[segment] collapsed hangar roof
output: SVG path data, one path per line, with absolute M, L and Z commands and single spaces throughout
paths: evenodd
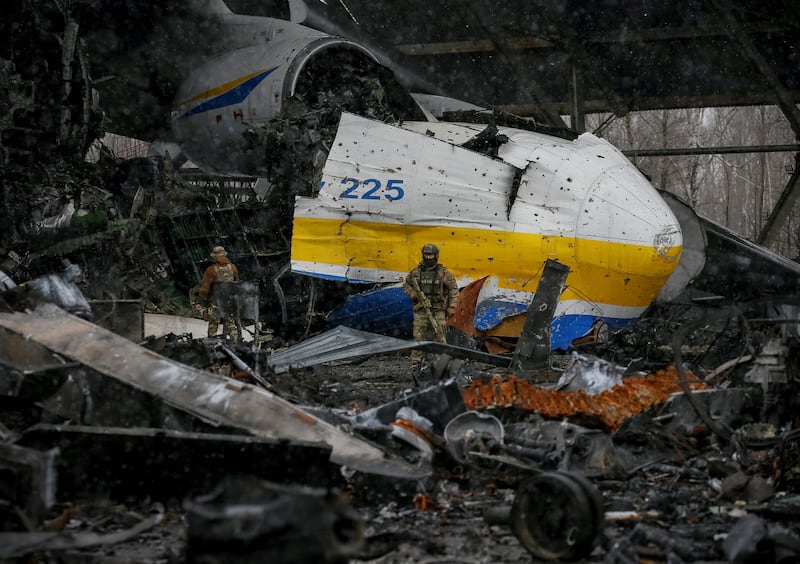
M 365 44 L 411 91 L 440 94 L 534 119 L 561 128 L 570 114 L 570 128 L 583 131 L 585 113 L 611 112 L 618 117 L 634 110 L 751 105 L 777 105 L 800 139 L 800 15 L 793 0 L 506 0 L 499 3 L 474 0 L 407 0 L 403 2 L 364 0 L 171 0 L 155 3 L 139 0 L 85 0 L 80 28 L 87 33 L 94 85 L 101 93 L 101 104 L 111 131 L 141 139 L 170 138 L 169 125 L 173 99 L 187 69 L 200 66 L 221 30 L 207 11 L 222 1 L 235 13 L 289 20 Z M 788 216 L 800 194 L 800 170 L 797 166 L 758 240 L 768 244 Z M 797 146 L 783 146 L 776 149 L 794 151 Z
M 800 101 L 800 15 L 793 0 L 506 0 L 499 2 L 428 0 L 383 1 L 361 0 L 224 0 L 233 12 L 286 19 L 362 42 L 379 55 L 412 90 L 445 95 L 558 124 L 560 115 L 589 112 L 614 112 L 620 115 L 632 110 L 762 104 L 778 104 L 800 133 L 800 116 L 794 103 Z M 153 4 L 136 0 L 93 0 L 87 4 L 82 29 L 90 31 L 94 79 L 115 77 L 98 85 L 106 100 L 120 100 L 124 89 L 129 107 L 111 110 L 109 115 L 136 115 L 139 125 L 126 133 L 140 137 L 165 126 L 182 67 L 202 59 L 211 27 L 199 16 L 207 2 L 187 0 Z M 141 111 L 129 96 L 131 87 L 138 89 Z
M 570 114 L 572 95 L 575 91 L 587 112 L 608 111 L 623 113 L 632 110 L 733 105 L 776 104 L 800 101 L 800 14 L 791 0 L 598 0 L 508 0 L 500 3 L 471 1 L 409 0 L 403 3 L 350 0 L 338 2 L 308 2 L 314 22 L 345 34 L 363 33 L 362 39 L 385 47 L 400 65 L 417 70 L 426 81 L 440 86 L 447 94 L 478 104 L 497 106 L 521 115 L 532 115 L 549 100 L 557 113 Z

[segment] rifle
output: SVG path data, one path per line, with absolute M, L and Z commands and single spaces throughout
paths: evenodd
M 431 305 L 429 300 L 425 294 L 421 291 L 417 279 L 412 277 L 410 283 L 425 311 L 429 322 L 433 328 L 437 338 L 444 340 L 445 337 L 440 326 L 437 322 L 431 310 Z

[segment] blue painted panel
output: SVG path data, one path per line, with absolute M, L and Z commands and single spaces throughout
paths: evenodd
M 340 306 L 334 310 L 328 315 L 327 322 L 330 328 L 342 325 L 356 329 L 403 338 L 411 338 L 412 332 L 413 312 L 410 299 L 407 295 L 403 293 L 401 287 L 388 287 L 357 294 L 350 297 Z
M 474 326 L 480 331 L 486 331 L 500 324 L 506 318 L 515 315 L 525 313 L 529 305 L 496 299 L 487 299 L 477 304 L 474 319 Z
M 556 350 L 560 349 L 564 350 L 568 350 L 572 341 L 587 334 L 591 329 L 593 324 L 597 321 L 597 317 L 588 315 L 565 315 L 553 319 L 551 326 L 551 349 Z
M 326 280 L 346 282 L 357 284 L 375 284 L 375 280 L 368 280 L 348 278 L 340 275 L 320 273 L 296 269 L 292 269 L 292 273 Z
M 351 296 L 340 306 L 330 313 L 327 319 L 330 328 L 342 325 L 357 329 L 404 338 L 410 338 L 412 333 L 413 312 L 410 300 L 400 287 L 388 287 L 369 291 Z M 564 315 L 553 319 L 552 326 L 551 349 L 568 350 L 572 341 L 587 334 L 599 317 L 588 315 Z M 499 300 L 487 300 L 478 305 L 476 312 L 476 327 L 481 330 L 491 329 L 506 317 L 527 311 L 527 305 Z M 602 318 L 612 329 L 619 329 L 629 325 L 635 320 L 623 318 Z M 478 326 L 479 313 L 482 326 Z

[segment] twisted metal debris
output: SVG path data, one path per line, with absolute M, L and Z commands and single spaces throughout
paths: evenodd
M 544 416 L 553 418 L 575 416 L 597 420 L 610 430 L 616 429 L 625 419 L 642 412 L 665 401 L 672 393 L 683 392 L 675 366 L 669 366 L 664 370 L 642 377 L 626 378 L 622 384 L 595 395 L 589 395 L 584 390 L 568 391 L 545 388 L 513 376 L 494 377 L 484 382 L 474 381 L 463 389 L 463 397 L 468 409 L 479 409 L 493 407 L 514 407 L 534 411 Z M 692 389 L 703 389 L 704 385 L 691 375 L 687 374 Z

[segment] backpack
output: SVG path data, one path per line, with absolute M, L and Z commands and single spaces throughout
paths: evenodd
M 232 269 L 230 263 L 229 264 L 219 265 L 215 265 L 216 277 L 216 281 L 223 282 L 234 282 L 234 274 Z

